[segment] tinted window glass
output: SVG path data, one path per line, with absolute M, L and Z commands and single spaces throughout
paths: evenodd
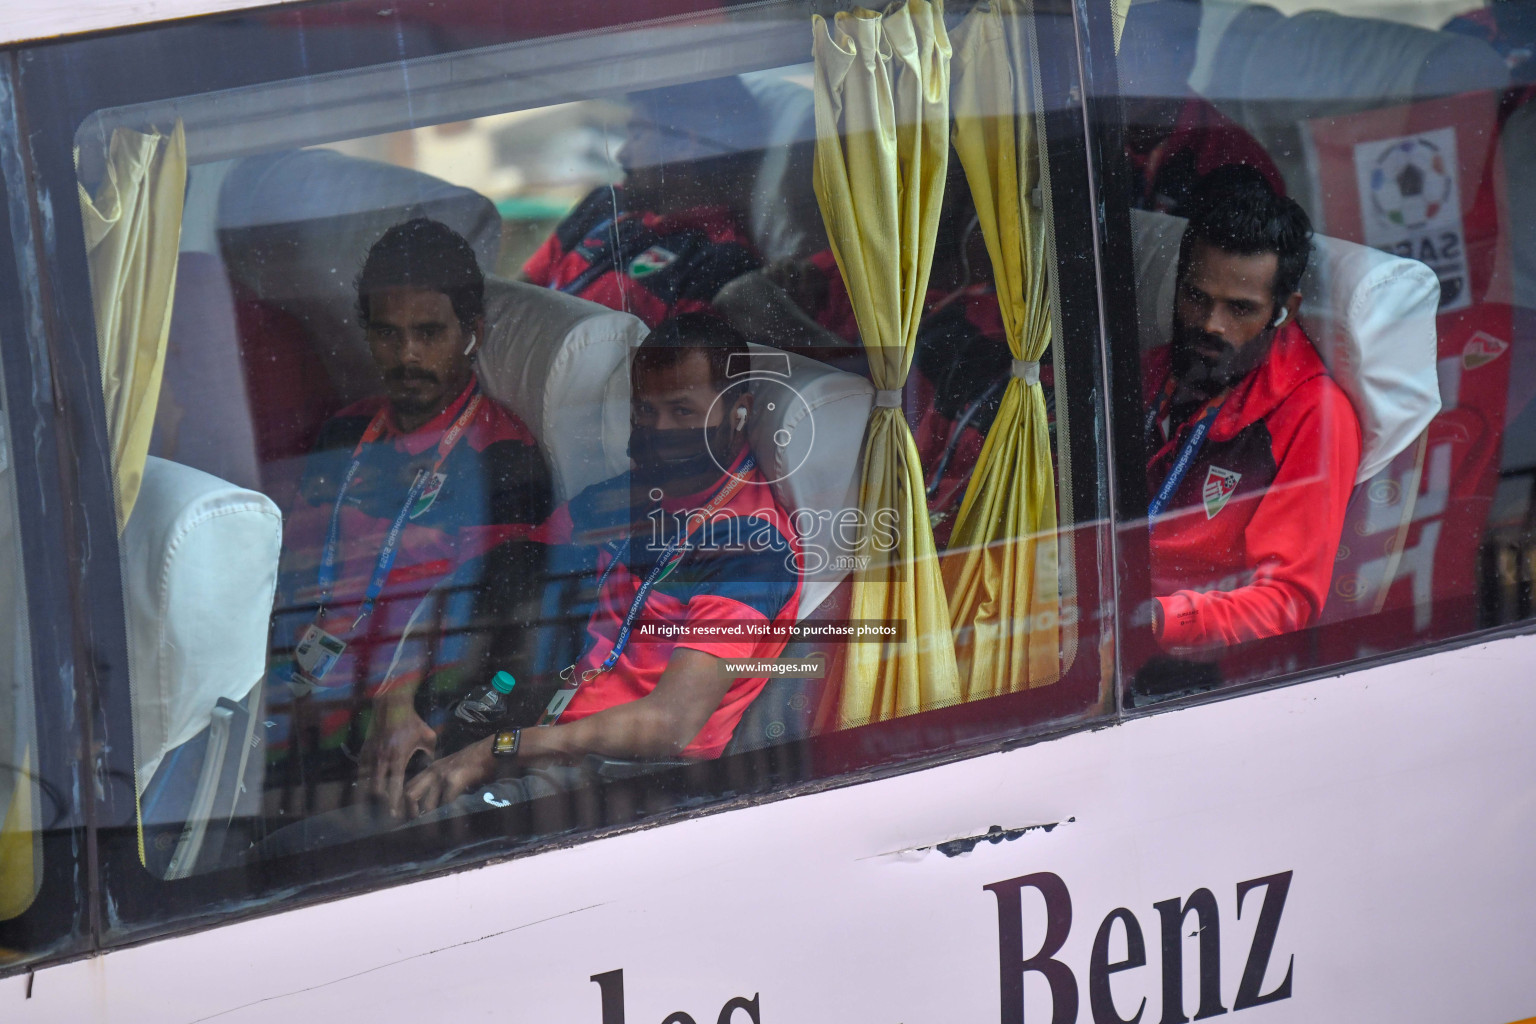
M 1141 643 L 1130 648 L 1138 703 L 1352 660 L 1517 621 L 1531 614 L 1522 559 L 1528 543 L 1531 477 L 1527 440 L 1530 316 L 1519 267 L 1532 234 L 1519 212 L 1528 52 L 1503 4 L 1464 13 L 1455 5 L 1396 7 L 1344 4 L 1327 11 L 1159 0 L 1130 8 L 1119 52 L 1127 203 L 1131 207 L 1140 379 L 1121 382 L 1122 415 L 1141 418 L 1126 430 L 1127 464 L 1144 470 L 1147 517 L 1125 524 L 1126 573 Z
M 72 951 L 80 946 L 88 895 L 79 883 L 79 856 L 82 848 L 84 813 L 78 802 L 76 777 L 78 750 L 73 709 L 60 704 L 72 695 L 40 688 L 35 674 L 31 624 L 35 610 L 29 596 L 42 603 L 47 597 L 28 593 L 28 575 L 34 555 L 24 555 L 22 514 L 17 501 L 17 477 L 30 478 L 36 467 L 18 465 L 13 443 L 15 424 L 0 411 L 0 650 L 5 652 L 0 661 L 0 969 L 20 966 L 39 958 Z
M 922 45 L 956 52 L 935 104 L 894 108 L 898 151 L 878 153 L 856 110 L 818 125 L 815 92 L 847 92 L 846 33 L 884 29 L 786 5 L 461 50 L 436 13 L 395 12 L 408 58 L 385 63 L 369 49 L 378 21 L 338 4 L 318 28 L 275 14 L 130 34 L 35 51 L 23 85 L 47 134 L 41 173 L 84 204 L 63 213 L 57 277 L 77 301 L 71 329 L 99 352 L 116 508 L 92 511 L 121 531 L 123 648 L 136 743 L 118 754 L 140 809 L 103 840 L 115 938 L 305 885 L 357 884 L 548 839 L 1017 736 L 1110 711 L 1099 554 L 1106 542 L 1092 260 L 1055 258 L 1093 249 L 1073 70 L 1051 38 L 1073 31 L 1066 19 L 1005 15 L 1006 6 L 898 9 Z M 276 76 L 306 46 L 315 75 Z M 879 192 L 870 165 L 910 177 Z M 84 76 L 82 90 L 48 90 L 58 75 Z M 894 197 L 909 213 L 884 223 Z

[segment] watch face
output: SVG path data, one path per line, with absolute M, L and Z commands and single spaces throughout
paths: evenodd
M 516 730 L 509 730 L 497 733 L 493 741 L 492 752 L 494 756 L 510 756 L 515 754 L 519 745 L 520 733 Z

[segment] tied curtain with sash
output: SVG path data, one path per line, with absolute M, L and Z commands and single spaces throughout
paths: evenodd
M 953 704 L 962 698 L 950 627 L 950 613 L 939 568 L 918 453 L 901 408 L 901 395 L 912 361 L 934 253 L 949 150 L 949 42 L 939 5 L 928 0 L 902 0 L 881 13 L 860 8 L 813 21 L 814 89 L 816 136 L 813 183 L 832 249 L 848 291 L 877 393 L 863 440 L 858 498 L 862 517 L 860 553 L 871 556 L 868 565 L 854 574 L 848 618 L 906 623 L 905 643 L 850 644 L 846 649 L 841 687 L 832 689 L 821 719 L 832 727 L 850 727 Z M 873 523 L 895 515 L 894 544 L 877 547 Z
M 158 404 L 169 333 L 187 175 L 186 140 L 180 120 L 169 135 L 115 129 L 106 145 L 103 180 L 93 197 L 82 184 L 79 189 L 91 283 L 120 530 L 128 522 L 139 492 Z
M 978 699 L 1056 682 L 1062 669 L 1056 502 L 1045 397 L 1039 381 L 1039 362 L 1051 340 L 1049 229 L 1041 195 L 1040 138 L 1035 117 L 1034 40 L 1028 0 L 992 0 L 973 9 L 954 31 L 953 139 L 968 182 L 992 267 L 1007 340 L 1013 359 L 1012 372 L 955 521 L 944 566 L 964 699 Z

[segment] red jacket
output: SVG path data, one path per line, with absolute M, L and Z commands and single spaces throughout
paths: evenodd
M 1318 618 L 1326 598 L 1360 458 L 1361 431 L 1351 404 L 1326 370 L 1313 345 L 1294 322 L 1280 329 L 1265 362 L 1235 387 L 1224 402 L 1199 453 L 1151 531 L 1151 591 L 1162 607 L 1163 625 L 1159 641 L 1165 649 L 1228 645 L 1303 629 Z M 1165 424 L 1157 427 L 1159 445 L 1148 466 L 1148 493 L 1156 494 L 1203 409 L 1189 416 L 1169 439 Z M 1153 356 L 1148 383 L 1161 386 L 1167 377 L 1168 351 Z

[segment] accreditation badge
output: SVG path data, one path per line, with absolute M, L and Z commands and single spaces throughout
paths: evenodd
M 431 474 L 422 492 L 415 502 L 409 514 L 409 519 L 415 520 L 427 511 L 436 500 L 446 479 L 446 475 L 440 472 Z
M 320 682 L 340 658 L 347 646 L 345 642 L 328 633 L 316 624 L 311 624 L 305 631 L 295 649 L 294 657 L 300 671 L 309 681 Z

